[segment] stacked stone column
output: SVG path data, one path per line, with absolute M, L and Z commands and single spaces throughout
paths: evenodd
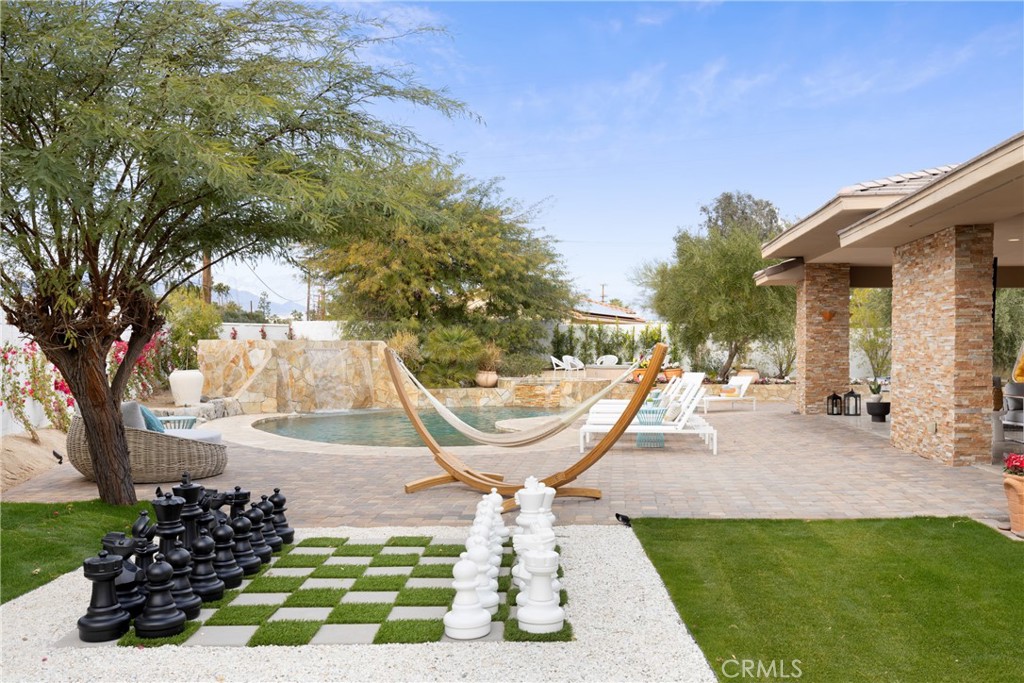
M 892 445 L 952 465 L 968 465 L 990 458 L 991 426 L 988 414 L 992 408 L 992 334 L 993 230 L 991 225 L 952 227 L 895 248 L 893 266 Z
M 820 414 L 825 412 L 825 399 L 834 392 L 841 395 L 848 390 L 850 377 L 849 360 L 849 266 L 845 264 L 805 264 L 805 279 L 797 285 L 796 341 L 797 345 L 796 365 L 799 375 L 796 400 L 798 411 L 803 414 Z

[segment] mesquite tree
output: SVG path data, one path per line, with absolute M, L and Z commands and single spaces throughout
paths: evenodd
M 389 124 L 373 114 L 373 103 L 385 99 L 432 107 L 447 115 L 463 113 L 461 104 L 416 83 L 408 72 L 368 64 L 360 55 L 375 43 L 398 39 L 379 24 L 370 24 L 335 10 L 274 1 L 221 5 L 204 2 L 80 2 L 5 2 L 0 39 L 2 88 L 2 194 L 0 200 L 0 302 L 10 321 L 34 339 L 67 380 L 81 409 L 101 499 L 114 504 L 136 502 L 119 402 L 131 370 L 144 345 L 163 324 L 161 299 L 199 271 L 205 253 L 213 264 L 228 258 L 267 253 L 338 231 L 337 217 L 371 191 L 378 201 L 382 189 L 365 185 L 366 167 L 392 164 L 394 158 L 431 156 L 432 151 L 403 126 Z M 130 328 L 127 354 L 112 381 L 107 379 L 106 356 L 111 344 Z

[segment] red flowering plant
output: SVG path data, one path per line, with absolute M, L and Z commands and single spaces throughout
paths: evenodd
M 151 396 L 156 386 L 162 383 L 164 374 L 160 360 L 161 350 L 165 343 L 166 333 L 162 331 L 155 335 L 144 347 L 135 364 L 129 377 L 125 392 L 128 398 L 145 400 Z M 118 340 L 113 344 L 108 355 L 107 364 L 108 376 L 111 381 L 124 359 L 128 346 L 127 342 Z
M 70 408 L 76 405 L 69 386 L 57 369 L 50 363 L 34 342 L 27 342 L 20 348 L 8 343 L 0 349 L 0 406 L 28 431 L 32 440 L 38 444 L 39 437 L 32 419 L 28 414 L 28 407 L 33 400 L 38 403 L 52 427 L 66 432 L 70 424 Z
M 1024 453 L 1012 454 L 1007 455 L 1004 462 L 1004 473 L 1012 475 L 1024 476 Z

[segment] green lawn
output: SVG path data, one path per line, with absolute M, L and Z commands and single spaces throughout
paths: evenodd
M 1010 682 L 1024 680 L 1024 544 L 1011 541 L 989 528 L 964 518 L 917 518 L 888 520 L 839 520 L 835 521 L 636 519 L 634 530 L 666 584 L 673 602 L 721 681 L 752 679 L 741 675 L 742 660 L 761 662 L 765 674 L 774 661 L 775 676 L 754 676 L 755 680 L 854 681 L 957 681 Z
M 5 602 L 36 588 L 74 569 L 81 568 L 83 560 L 95 555 L 102 549 L 101 540 L 107 532 L 120 531 L 130 536 L 130 528 L 141 509 L 150 511 L 150 517 L 155 523 L 155 516 L 148 501 L 141 501 L 132 508 L 105 504 L 97 501 L 66 503 L 0 503 L 0 602 Z

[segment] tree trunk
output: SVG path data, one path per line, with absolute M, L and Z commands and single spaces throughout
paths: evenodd
M 202 286 L 202 293 L 205 303 L 210 304 L 212 303 L 213 282 L 210 251 L 203 251 L 203 257 Z
M 77 400 L 83 421 L 100 499 L 106 503 L 118 505 L 133 505 L 137 502 L 131 470 L 127 441 L 119 405 L 111 390 L 106 373 L 106 350 L 90 338 L 81 338 L 75 349 L 52 354 L 51 358 L 63 375 Z

